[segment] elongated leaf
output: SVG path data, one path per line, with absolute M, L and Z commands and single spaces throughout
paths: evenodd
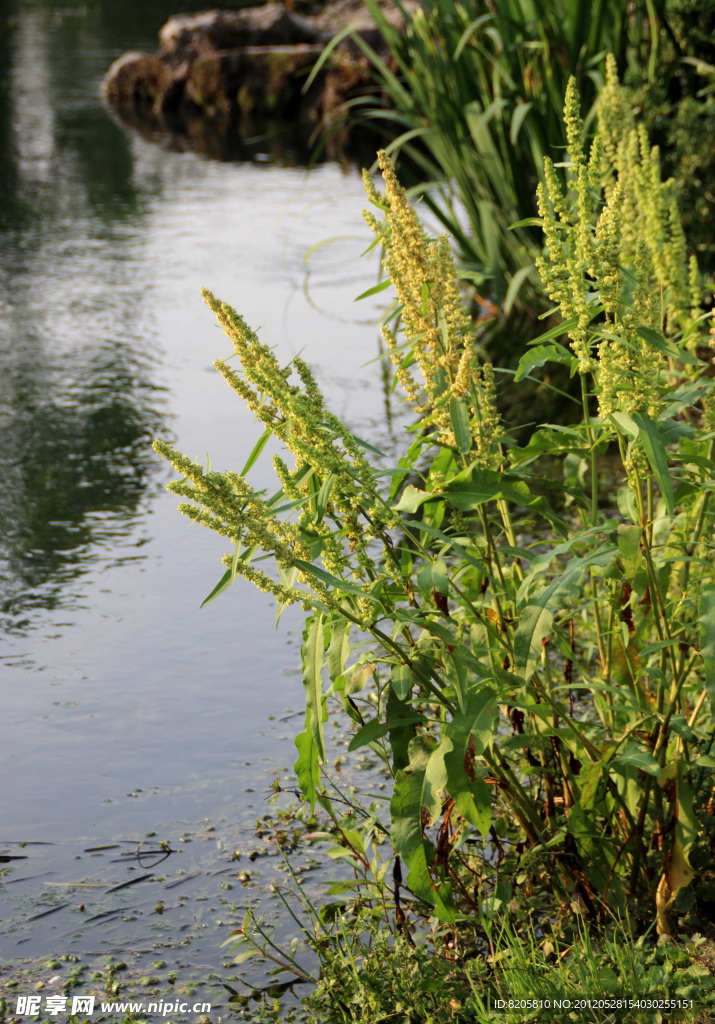
M 519 618 L 519 624 L 514 640 L 514 672 L 528 683 L 536 670 L 540 660 L 543 640 L 550 635 L 553 627 L 553 611 L 546 605 L 532 604 L 526 606 Z
M 535 672 L 541 658 L 542 642 L 552 632 L 554 612 L 564 605 L 574 600 L 579 594 L 585 570 L 585 559 L 573 559 L 563 574 L 547 587 L 530 603 L 524 608 L 519 617 L 517 629 L 514 638 L 514 673 L 528 683 Z
M 586 437 L 576 430 L 555 431 L 550 427 L 535 432 L 531 437 L 527 445 L 523 448 L 513 447 L 509 450 L 509 458 L 513 466 L 519 465 L 527 461 L 532 461 L 542 455 L 563 455 L 568 453 L 576 455 L 580 458 L 588 457 L 590 451 Z
M 393 768 L 395 773 L 407 768 L 409 761 L 409 745 L 416 735 L 417 722 L 410 720 L 409 716 L 415 714 L 409 701 L 399 700 L 392 688 L 387 693 L 386 713 L 389 729 L 389 743 L 392 754 Z
M 639 433 L 637 424 L 633 418 L 624 411 L 617 411 L 610 415 L 611 421 L 618 427 L 620 431 L 628 435 L 633 441 L 637 438 Z
M 321 522 L 326 512 L 330 497 L 331 492 L 337 478 L 335 473 L 330 473 L 322 484 L 316 500 L 316 513 L 317 511 L 316 522 Z
M 672 358 L 676 361 L 693 365 L 701 364 L 701 360 L 686 350 L 679 348 L 672 339 L 668 338 L 659 331 L 646 326 L 637 326 L 636 333 L 650 345 L 657 350 Z
M 510 313 L 512 308 L 518 297 L 522 285 L 529 276 L 532 271 L 531 266 L 526 266 L 518 269 L 511 278 L 504 301 L 504 312 L 507 317 Z
M 483 686 L 471 688 L 467 696 L 465 710 L 444 727 L 444 738 L 451 748 L 444 751 L 444 759 L 447 776 L 447 790 L 455 801 L 460 814 L 484 835 L 488 832 L 492 816 L 493 793 L 479 775 L 476 759 L 494 741 L 498 724 L 498 708 L 495 692 Z
M 344 672 L 346 661 L 350 651 L 349 632 L 349 620 L 342 618 L 331 621 L 331 637 L 327 655 L 327 661 L 329 678 L 333 683 Z
M 510 141 L 513 147 L 516 145 L 520 130 L 525 118 L 533 104 L 531 103 L 520 102 L 515 107 L 512 114 L 510 129 Z
M 245 476 L 256 462 L 266 444 L 271 436 L 272 432 L 269 427 L 263 433 L 254 447 L 241 471 L 240 476 Z
M 312 812 L 314 808 L 318 793 L 320 781 L 319 758 L 318 750 L 313 739 L 312 731 L 308 726 L 306 715 L 306 729 L 295 738 L 295 745 L 298 751 L 298 757 L 295 763 L 294 768 L 301 792 L 310 805 Z
M 325 662 L 324 643 L 323 614 L 318 614 L 313 616 L 304 632 L 304 643 L 301 649 L 303 665 L 303 681 L 306 691 L 306 713 L 310 731 L 320 759 L 325 760 L 323 720 L 322 670 Z
M 380 457 L 384 457 L 384 453 L 378 448 L 354 434 L 350 434 L 350 436 L 355 443 L 360 447 Z
M 472 438 L 469 419 L 469 412 L 465 401 L 461 398 L 453 398 L 450 401 L 449 405 L 450 421 L 457 449 L 460 454 L 467 454 L 471 451 L 472 443 Z
M 639 526 L 623 524 L 618 529 L 618 549 L 619 557 L 623 565 L 626 579 L 632 581 L 642 560 L 642 555 L 640 547 L 641 537 L 641 530 Z
M 715 717 L 715 584 L 712 583 L 703 588 L 700 597 L 698 617 L 699 621 L 699 646 L 703 661 L 705 686 L 710 698 L 712 713 Z
M 528 217 L 513 223 L 509 225 L 508 230 L 513 230 L 527 226 L 533 226 L 542 227 L 544 226 L 544 222 L 543 218 L 532 216 L 533 217 Z
M 455 648 L 451 654 L 446 648 L 443 654 L 444 667 L 447 680 L 454 689 L 457 696 L 460 712 L 465 713 L 466 706 L 467 665 L 463 654 L 459 648 Z
M 374 596 L 347 582 L 336 577 L 312 563 L 307 562 L 301 559 L 295 558 L 294 564 L 304 572 L 314 576 L 322 582 L 339 590 L 350 594 L 375 601 L 377 600 Z
M 661 767 L 659 763 L 650 752 L 639 749 L 635 744 L 629 744 L 625 749 L 618 753 L 614 759 L 614 765 L 622 765 L 628 767 L 634 767 L 656 777 L 660 775 L 661 771 Z
M 578 326 L 578 318 L 574 317 L 562 322 L 553 328 L 542 334 L 528 343 L 531 346 L 536 346 L 568 333 L 569 331 Z
M 202 602 L 199 608 L 203 608 L 207 604 L 226 590 L 234 581 L 235 575 L 232 569 L 228 569 L 222 576 L 216 585 Z
M 385 290 L 391 286 L 392 281 L 389 277 L 387 279 L 366 290 L 354 299 L 356 302 L 381 292 Z
M 633 413 L 633 419 L 637 425 L 640 438 L 652 470 L 667 506 L 669 515 L 673 517 L 675 510 L 674 506 L 672 482 L 668 468 L 668 455 L 658 430 L 656 423 L 643 413 Z

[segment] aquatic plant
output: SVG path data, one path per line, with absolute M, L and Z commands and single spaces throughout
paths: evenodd
M 493 369 L 478 359 L 477 331 L 461 304 L 448 242 L 427 237 L 385 153 L 379 155 L 386 191 L 365 180 L 375 210 L 366 219 L 385 250 L 384 266 L 399 302 L 383 332 L 399 385 L 418 416 L 402 456 L 393 466 L 330 413 L 309 368 L 298 358 L 284 368 L 232 308 L 204 294 L 234 346 L 241 370 L 218 363 L 218 370 L 266 428 L 240 474 L 203 469 L 161 441 L 154 444 L 183 477 L 168 486 L 184 499 L 180 511 L 232 540 L 235 548 L 212 598 L 240 575 L 273 594 L 280 606 L 300 601 L 308 614 L 302 649 L 307 725 L 297 740 L 297 781 L 306 800 L 327 812 L 355 878 L 351 885 L 409 945 L 429 917 L 447 957 L 461 930 L 493 914 L 584 915 L 596 924 L 628 911 L 634 926 L 670 935 L 675 921 L 692 923 L 713 882 L 713 704 L 715 700 L 715 562 L 713 558 L 715 398 L 702 354 L 713 341 L 708 315 L 701 314 L 698 264 L 686 254 L 671 183 L 660 181 L 658 158 L 628 107 L 611 60 L 595 140 L 586 154 L 578 93 L 572 79 L 566 93 L 566 188 L 546 160 L 538 200 L 545 245 L 538 269 L 546 296 L 556 303 L 562 321 L 531 344 L 521 358 L 514 386 L 547 364 L 560 363 L 581 381 L 582 421 L 570 427 L 542 425 L 523 447 L 514 443 L 498 419 Z M 321 777 L 328 700 L 338 700 L 356 729 L 349 748 L 369 747 L 393 779 L 389 822 L 348 795 L 349 813 Z M 273 459 L 280 487 L 272 496 L 252 489 L 245 477 L 271 435 L 292 455 L 293 465 Z M 338 921 L 346 903 L 340 899 L 323 910 Z M 256 568 L 265 555 L 276 571 Z
M 631 65 L 649 68 L 648 81 L 655 77 L 660 34 L 667 23 L 664 3 L 635 2 L 629 8 L 618 0 L 598 0 L 586 8 L 579 0 L 550 0 L 536 5 L 532 0 L 503 0 L 498 4 L 435 0 L 408 10 L 397 0 L 406 30 L 392 23 L 376 0 L 365 0 L 390 56 L 384 58 L 364 39 L 347 29 L 328 46 L 313 75 L 347 33 L 370 67 L 376 82 L 375 91 L 346 101 L 339 115 L 347 122 L 382 134 L 393 160 L 404 157 L 400 170 L 448 232 L 460 256 L 460 274 L 474 284 L 480 295 L 509 315 L 515 306 L 536 316 L 543 293 L 533 265 L 541 246 L 540 233 L 528 221 L 535 213 L 534 194 L 545 156 L 566 143 L 560 112 L 569 75 L 574 74 L 586 104 L 593 105 L 602 82 L 603 53 L 612 52 L 622 70 Z M 500 343 L 509 345 L 508 335 Z

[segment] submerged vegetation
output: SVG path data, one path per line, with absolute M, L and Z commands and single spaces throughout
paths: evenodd
M 568 427 L 544 424 L 518 444 L 500 421 L 493 366 L 481 360 L 481 332 L 462 300 L 449 240 L 428 238 L 385 152 L 380 155 L 385 192 L 366 175 L 370 226 L 384 252 L 383 266 L 397 300 L 382 332 L 398 385 L 414 413 L 400 457 L 391 464 L 329 411 L 310 369 L 299 357 L 284 368 L 233 308 L 206 292 L 205 299 L 232 341 L 240 369 L 219 361 L 217 368 L 266 429 L 240 473 L 204 469 L 164 442 L 154 444 L 182 477 L 170 485 L 184 514 L 230 539 L 234 547 L 214 597 L 240 576 L 274 595 L 279 608 L 299 602 L 307 613 L 302 652 L 307 714 L 294 771 L 305 802 L 321 809 L 354 878 L 331 886 L 332 901 L 317 909 L 306 902 L 305 932 L 322 968 L 312 1007 L 335 1022 L 543 1020 L 543 1004 L 508 1006 L 508 1000 L 571 999 L 562 1019 L 583 1019 L 576 999 L 602 999 L 596 1020 L 695 1019 L 715 1002 L 705 931 L 715 898 L 714 849 L 715 560 L 713 556 L 715 403 L 708 359 L 714 342 L 696 255 L 688 252 L 673 181 L 662 181 L 660 162 L 609 57 L 593 141 L 588 148 L 576 80 L 565 86 L 566 165 L 558 169 L 545 152 L 533 228 L 544 233 L 528 275 L 557 324 L 522 349 L 513 387 L 516 391 L 543 367 L 562 366 L 578 385 L 581 419 Z M 369 748 L 391 780 L 390 815 L 338 790 L 322 776 L 328 701 L 338 702 L 355 729 L 350 749 Z M 246 476 L 272 436 L 290 455 L 273 459 L 279 487 L 272 495 L 252 488 Z M 239 960 L 270 945 L 270 933 L 248 918 L 239 933 Z M 300 972 L 293 950 L 278 966 Z

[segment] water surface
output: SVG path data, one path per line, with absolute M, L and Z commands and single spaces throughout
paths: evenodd
M 114 123 L 98 99 L 98 83 L 111 60 L 126 49 L 152 48 L 159 25 L 176 7 L 170 3 L 26 3 L 0 3 L 0 420 L 0 698 L 2 709 L 0 854 L 10 858 L 0 865 L 0 955 L 7 968 L 37 956 L 150 948 L 159 931 L 173 944 L 183 924 L 198 934 L 199 904 L 165 890 L 166 913 L 155 915 L 156 893 L 141 886 L 164 886 L 189 867 L 201 878 L 238 870 L 230 859 L 234 846 L 248 843 L 274 773 L 289 774 L 303 697 L 299 671 L 300 613 L 286 614 L 276 632 L 270 599 L 240 584 L 201 612 L 198 606 L 221 574 L 222 541 L 181 518 L 164 487 L 171 474 L 149 447 L 158 434 L 218 468 L 240 468 L 261 431 L 211 366 L 231 349 L 198 295 L 203 284 L 237 307 L 286 361 L 299 351 L 316 369 L 334 410 L 375 441 L 386 440 L 380 364 L 364 365 L 376 355 L 375 309 L 352 299 L 375 281 L 375 262 L 356 258 L 370 241 L 360 214 L 364 204 L 358 173 L 327 164 L 311 172 L 269 163 L 220 164 L 166 150 L 128 135 Z M 143 870 L 135 847 L 151 832 L 177 850 L 157 874 L 108 898 L 106 890 Z M 221 928 L 197 939 L 204 967 L 221 967 Z M 253 470 L 258 484 L 272 484 L 268 455 Z M 111 929 L 83 922 L 111 910 Z M 119 852 L 90 850 L 115 843 Z

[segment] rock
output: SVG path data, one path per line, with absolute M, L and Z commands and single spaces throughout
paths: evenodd
M 155 110 L 161 108 L 163 97 L 171 88 L 174 76 L 170 67 L 160 59 L 158 55 L 130 51 L 114 62 L 103 82 L 103 94 L 109 103 L 115 106 L 135 107 L 140 110 L 148 108 Z
M 283 3 L 271 2 L 259 7 L 252 7 L 233 12 L 221 11 L 210 11 L 195 15 L 179 15 L 171 17 L 159 33 L 160 52 L 165 59 L 184 58 L 191 53 L 196 55 L 210 51 L 241 48 L 259 45 L 266 46 L 316 42 L 317 34 L 309 19 L 302 18 L 285 9 Z
M 167 133 L 196 139 L 206 134 L 206 129 L 196 132 L 197 119 L 210 120 L 217 131 L 230 132 L 236 123 L 243 134 L 251 132 L 251 121 L 269 118 L 305 124 L 311 131 L 319 121 L 328 122 L 336 108 L 348 98 L 371 85 L 368 63 L 356 43 L 346 37 L 335 49 L 305 95 L 302 90 L 311 70 L 327 43 L 349 25 L 379 52 L 384 48 L 378 28 L 360 0 L 336 0 L 314 15 L 299 14 L 287 3 L 272 2 L 236 11 L 208 11 L 195 15 L 173 15 L 160 31 L 158 53 L 127 53 L 112 64 L 103 82 L 102 95 L 119 120 L 150 138 Z M 402 25 L 400 10 L 387 0 L 379 0 L 385 16 L 393 25 Z M 419 6 L 414 0 L 404 5 L 410 14 Z

